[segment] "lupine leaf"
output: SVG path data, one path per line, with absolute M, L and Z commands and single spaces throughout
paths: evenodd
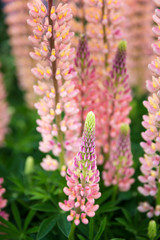
M 16 225 L 14 225 L 0 216 L 0 223 L 1 221 L 4 225 L 8 226 L 8 228 L 13 230 L 13 231 L 18 233 L 19 232 L 17 228 L 14 226 Z
M 55 225 L 57 221 L 57 218 L 55 216 L 53 217 L 54 216 L 50 217 L 44 220 L 41 224 L 39 228 L 38 234 L 37 235 L 37 239 L 39 240 L 46 236 L 53 228 Z
M 54 206 L 48 203 L 39 203 L 34 205 L 31 207 L 34 211 L 35 210 L 45 212 L 57 212 L 56 208 L 52 207 Z
M 95 219 L 91 218 L 89 226 L 89 240 L 92 240 L 93 239 L 94 231 L 94 220 Z
M 17 207 L 15 203 L 12 203 L 11 207 L 13 216 L 14 216 L 14 218 L 19 229 L 21 229 L 21 219 L 18 208 Z
M 71 223 L 67 221 L 67 214 L 61 214 L 57 222 L 57 224 L 62 233 L 67 237 L 69 236 L 71 228 Z
M 29 234 L 33 233 L 37 233 L 39 228 L 40 227 L 36 226 L 35 227 L 28 229 L 26 233 Z
M 107 218 L 104 218 L 101 223 L 98 231 L 94 239 L 94 240 L 98 240 L 102 237 L 101 236 L 103 233 L 106 226 L 106 222 L 107 224 L 106 219 Z
M 83 235 L 77 234 L 77 236 L 79 239 L 80 240 L 85 240 L 87 239 L 82 236 Z
M 33 218 L 35 214 L 35 211 L 31 210 L 28 214 L 25 220 L 24 226 L 23 230 L 24 228 L 24 232 L 25 231 Z

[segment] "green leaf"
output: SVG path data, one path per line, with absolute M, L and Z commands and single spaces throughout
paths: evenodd
M 98 203 L 99 205 L 103 203 L 105 201 L 111 196 L 113 192 L 113 188 L 109 189 L 107 189 L 97 201 L 97 205 Z
M 89 226 L 89 240 L 92 240 L 93 239 L 94 231 L 94 220 L 95 219 L 91 218 Z
M 52 204 L 46 203 L 38 203 L 40 204 L 36 204 L 31 207 L 34 211 L 35 210 L 45 212 L 58 212 L 53 206 Z
M 100 225 L 99 229 L 94 239 L 94 240 L 98 240 L 102 237 L 101 236 L 103 233 L 106 226 L 107 221 L 106 223 L 106 216 L 102 221 Z
M 24 225 L 23 231 L 24 230 L 25 231 L 28 227 L 28 226 L 33 218 L 35 214 L 35 211 L 31 210 L 28 214 L 25 220 Z
M 62 233 L 67 237 L 69 236 L 71 229 L 71 223 L 67 221 L 67 214 L 61 214 L 57 222 L 57 224 Z
M 83 235 L 77 234 L 77 235 L 78 239 L 81 240 L 85 240 L 87 239 L 82 236 Z
M 33 233 L 37 233 L 39 228 L 40 227 L 36 226 L 35 227 L 28 229 L 26 233 L 29 234 Z
M 11 229 L 7 227 L 0 224 L 0 232 L 7 233 L 13 233 L 13 230 L 14 229 Z M 14 232 L 15 233 L 17 234 L 19 232 Z
M 54 216 L 50 217 L 44 220 L 41 224 L 39 228 L 38 235 L 37 234 L 37 239 L 39 240 L 46 236 L 53 228 L 55 225 L 57 221 L 57 218 L 55 216 L 53 217 Z
M 132 224 L 132 220 L 130 215 L 126 209 L 122 208 L 122 211 L 124 215 L 130 224 L 131 222 Z
M 130 226 L 130 223 L 129 223 L 123 218 L 116 218 L 116 221 L 120 223 L 121 225 L 125 226 L 126 230 L 127 230 L 132 233 L 135 234 L 136 234 L 136 231 L 131 224 Z
M 110 239 L 113 240 L 126 240 L 123 238 L 112 238 L 114 239 Z
M 18 208 L 17 207 L 15 203 L 12 203 L 11 207 L 13 216 L 14 216 L 14 218 L 19 229 L 21 229 L 21 219 Z
M 111 202 L 108 202 L 104 204 L 98 209 L 97 213 L 102 213 L 113 212 L 119 210 L 120 208 L 115 206 L 115 203 L 114 203 L 110 201 Z
M 0 223 L 1 221 L 4 225 L 9 226 L 7 227 L 13 230 L 13 232 L 19 233 L 17 232 L 19 232 L 17 228 L 14 226 L 16 225 L 14 225 L 0 216 Z

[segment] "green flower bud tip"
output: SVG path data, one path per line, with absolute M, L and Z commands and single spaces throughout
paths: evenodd
M 153 220 L 152 219 L 149 223 L 148 228 L 148 237 L 151 239 L 149 240 L 153 240 L 156 236 L 157 235 L 156 222 Z
M 130 128 L 128 124 L 121 124 L 120 129 L 120 133 L 126 136 L 127 136 L 130 130 Z
M 91 110 L 87 115 L 85 123 L 85 127 L 88 132 L 90 132 L 94 130 L 95 128 L 95 116 L 93 112 Z
M 34 158 L 32 156 L 28 156 L 26 159 L 24 173 L 27 175 L 31 174 L 34 170 Z
M 123 40 L 119 42 L 118 46 L 118 50 L 123 51 L 125 51 L 127 47 L 127 42 L 124 40 Z

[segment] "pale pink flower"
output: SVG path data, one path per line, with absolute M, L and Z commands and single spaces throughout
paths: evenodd
M 50 155 L 48 155 L 44 158 L 43 159 L 42 163 L 41 161 L 41 166 L 44 170 L 49 171 L 54 171 L 58 169 L 58 166 L 59 164 L 57 160 L 52 158 Z
M 85 216 L 94 217 L 96 210 L 100 207 L 95 203 L 95 199 L 97 199 L 102 195 L 99 191 L 99 187 L 98 183 L 100 179 L 99 176 L 99 172 L 96 165 L 95 144 L 95 117 L 93 112 L 89 112 L 87 116 L 84 128 L 80 150 L 76 157 L 74 157 L 72 164 L 67 170 L 66 181 L 67 179 L 67 187 L 63 188 L 64 193 L 68 196 L 68 200 L 65 200 L 64 203 L 60 202 L 59 203 L 60 208 L 64 211 L 71 211 L 67 218 L 68 221 L 74 221 L 75 225 L 79 225 L 81 219 L 83 224 L 88 224 L 88 220 Z

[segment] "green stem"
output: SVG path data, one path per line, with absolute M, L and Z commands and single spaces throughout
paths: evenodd
M 69 240 L 74 240 L 75 238 L 75 236 L 74 235 L 76 226 L 74 222 L 72 222 L 71 229 L 68 239 Z
M 60 164 L 61 166 L 64 165 L 64 151 L 63 138 L 63 134 L 60 127 L 61 117 L 61 115 L 56 115 L 56 123 L 58 131 L 58 141 L 61 145 L 61 152 L 59 157 L 60 159 Z M 57 79 L 55 78 L 56 72 L 56 61 L 52 62 L 52 67 L 53 79 L 53 83 L 55 90 L 55 107 L 60 101 L 59 91 Z M 49 25 L 53 25 L 52 21 L 50 17 L 50 14 L 52 6 L 53 1 L 51 0 L 49 0 L 48 3 L 48 11 Z M 55 48 L 54 35 L 54 31 L 53 33 L 53 37 L 50 38 L 50 47 L 51 51 Z
M 107 45 L 108 49 L 108 51 L 109 53 L 109 42 L 106 36 L 106 27 L 103 23 L 102 27 L 103 31 L 103 43 Z M 103 0 L 102 13 L 102 22 L 105 14 L 105 7 L 106 5 L 105 0 Z M 105 63 L 104 61 L 105 65 L 105 69 L 108 65 L 108 53 L 106 53 L 105 54 Z
M 115 185 L 113 190 L 112 199 L 113 203 L 115 201 L 117 196 L 118 190 L 118 185 Z

